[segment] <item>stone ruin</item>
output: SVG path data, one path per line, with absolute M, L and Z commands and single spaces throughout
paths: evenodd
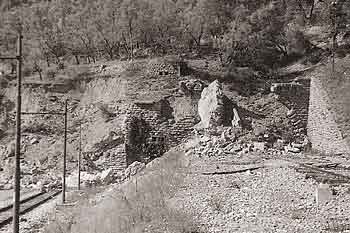
M 285 105 L 289 110 L 287 115 L 293 136 L 296 142 L 303 142 L 307 134 L 308 114 L 309 110 L 310 88 L 310 81 L 306 79 L 304 80 L 299 80 L 298 82 L 284 83 L 276 83 L 272 84 L 271 89 L 272 93 L 276 94 L 277 99 Z
M 87 169 L 98 170 L 113 169 L 115 173 L 122 171 L 130 165 L 137 161 L 143 163 L 147 163 L 155 158 L 160 156 L 172 147 L 177 145 L 189 137 L 192 133 L 193 127 L 198 121 L 195 116 L 186 115 L 175 118 L 173 109 L 170 102 L 166 99 L 162 99 L 157 101 L 140 101 L 129 104 L 125 107 L 125 112 L 121 113 L 125 118 L 121 135 L 110 135 L 110 137 L 106 137 L 105 141 L 101 142 L 100 150 L 95 150 L 85 154 Z
M 189 137 L 194 136 L 200 125 L 203 128 L 209 128 L 219 126 L 238 127 L 242 126 L 239 110 L 223 93 L 221 84 L 217 81 L 213 82 L 207 88 L 205 84 L 198 80 L 189 80 L 182 82 L 182 86 L 186 86 L 186 92 L 180 89 L 178 95 L 152 101 L 138 101 L 131 103 L 119 108 L 121 112 L 114 113 L 125 117 L 122 126 L 122 130 L 120 134 L 110 135 L 104 139 L 99 147 L 100 151 L 95 151 L 85 155 L 87 163 L 87 167 L 92 167 L 91 171 L 100 170 L 112 169 L 115 174 L 122 172 L 133 163 L 138 162 L 145 164 L 160 156 L 171 148 L 185 142 Z
M 186 62 L 182 60 L 178 59 L 155 59 L 150 61 L 148 65 L 147 74 L 154 77 L 158 76 L 171 75 L 183 76 L 189 73 L 189 69 Z

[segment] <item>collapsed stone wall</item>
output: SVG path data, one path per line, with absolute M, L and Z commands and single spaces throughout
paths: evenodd
M 317 77 L 313 77 L 311 81 L 310 96 L 309 116 L 308 121 L 308 135 L 310 140 L 312 144 L 313 149 L 323 152 L 327 154 L 341 154 L 350 152 L 350 148 L 349 144 L 346 139 L 345 135 L 342 131 L 338 124 L 337 119 L 336 105 L 346 105 L 350 102 L 344 103 L 336 103 L 334 98 L 329 98 L 331 97 L 327 91 L 327 87 L 323 85 L 321 79 Z
M 193 112 L 188 110 L 188 114 L 179 115 L 177 119 L 174 118 L 174 110 L 172 106 L 177 103 L 174 99 L 172 104 L 167 99 L 151 102 L 137 102 L 124 105 L 114 109 L 112 105 L 107 108 L 120 117 L 123 115 L 124 119 L 121 126 L 114 125 L 121 128 L 120 135 L 106 135 L 102 141 L 95 143 L 90 152 L 85 153 L 84 158 L 86 158 L 87 167 L 100 170 L 111 168 L 114 172 L 122 171 L 135 161 L 146 163 L 156 157 L 160 156 L 170 148 L 177 145 L 191 135 L 194 126 L 198 121 Z
M 279 101 L 285 105 L 289 110 L 287 115 L 292 134 L 295 141 L 303 141 L 305 136 L 307 135 L 308 114 L 309 110 L 310 86 L 310 81 L 305 79 L 294 83 L 277 83 L 272 85 L 272 92 L 276 94 Z
M 162 101 L 149 103 L 141 102 L 135 103 L 130 105 L 126 119 L 125 130 L 126 139 L 125 143 L 127 148 L 127 156 L 133 156 L 127 161 L 144 161 L 150 158 L 144 158 L 155 153 L 154 157 L 160 155 L 170 148 L 180 143 L 192 133 L 193 127 L 198 121 L 193 115 L 185 115 L 180 118 L 175 120 L 173 113 L 173 108 L 171 108 L 170 103 L 164 100 L 160 100 Z M 139 125 L 138 127 L 132 127 L 132 122 L 138 121 Z M 150 148 L 147 146 L 152 146 L 156 145 L 158 148 Z

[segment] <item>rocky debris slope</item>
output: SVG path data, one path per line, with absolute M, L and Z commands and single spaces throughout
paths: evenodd
M 336 187 L 330 201 L 317 205 L 315 198 L 315 190 L 318 185 L 312 179 L 305 179 L 304 175 L 297 172 L 293 169 L 270 160 L 270 164 L 277 164 L 274 166 L 270 166 L 256 170 L 224 175 L 215 175 L 209 176 L 201 173 L 216 170 L 220 171 L 227 170 L 237 170 L 251 166 L 261 164 L 261 161 L 241 159 L 240 163 L 235 156 L 197 157 L 189 154 L 191 161 L 191 172 L 187 177 L 183 187 L 170 202 L 175 205 L 187 210 L 192 214 L 201 225 L 202 231 L 207 232 L 299 232 L 323 232 L 327 229 L 335 230 L 335 228 L 344 229 L 349 222 L 348 218 L 350 202 L 350 196 L 347 187 Z M 262 159 L 261 154 L 258 159 Z
M 274 139 L 272 134 L 265 134 L 260 137 L 257 137 L 250 132 L 232 127 L 217 127 L 208 129 L 195 131 L 196 134 L 195 139 L 197 141 L 198 145 L 189 151 L 198 157 L 203 157 L 207 156 L 211 157 L 229 155 L 234 155 L 238 157 L 246 156 L 250 153 L 254 153 L 258 155 L 263 153 L 265 157 L 276 158 L 283 155 L 299 155 L 308 147 L 309 143 L 307 139 L 301 144 L 287 142 L 281 139 Z

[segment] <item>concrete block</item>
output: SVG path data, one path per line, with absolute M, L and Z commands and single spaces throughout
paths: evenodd
M 316 194 L 315 192 L 316 199 L 316 203 L 317 205 L 321 205 L 331 200 L 332 196 L 332 191 L 330 189 L 329 185 L 327 184 L 320 183 L 318 187 L 316 189 Z

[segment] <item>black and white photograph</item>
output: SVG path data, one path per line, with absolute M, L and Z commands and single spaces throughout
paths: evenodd
M 0 0 L 0 233 L 350 233 L 350 0 Z

